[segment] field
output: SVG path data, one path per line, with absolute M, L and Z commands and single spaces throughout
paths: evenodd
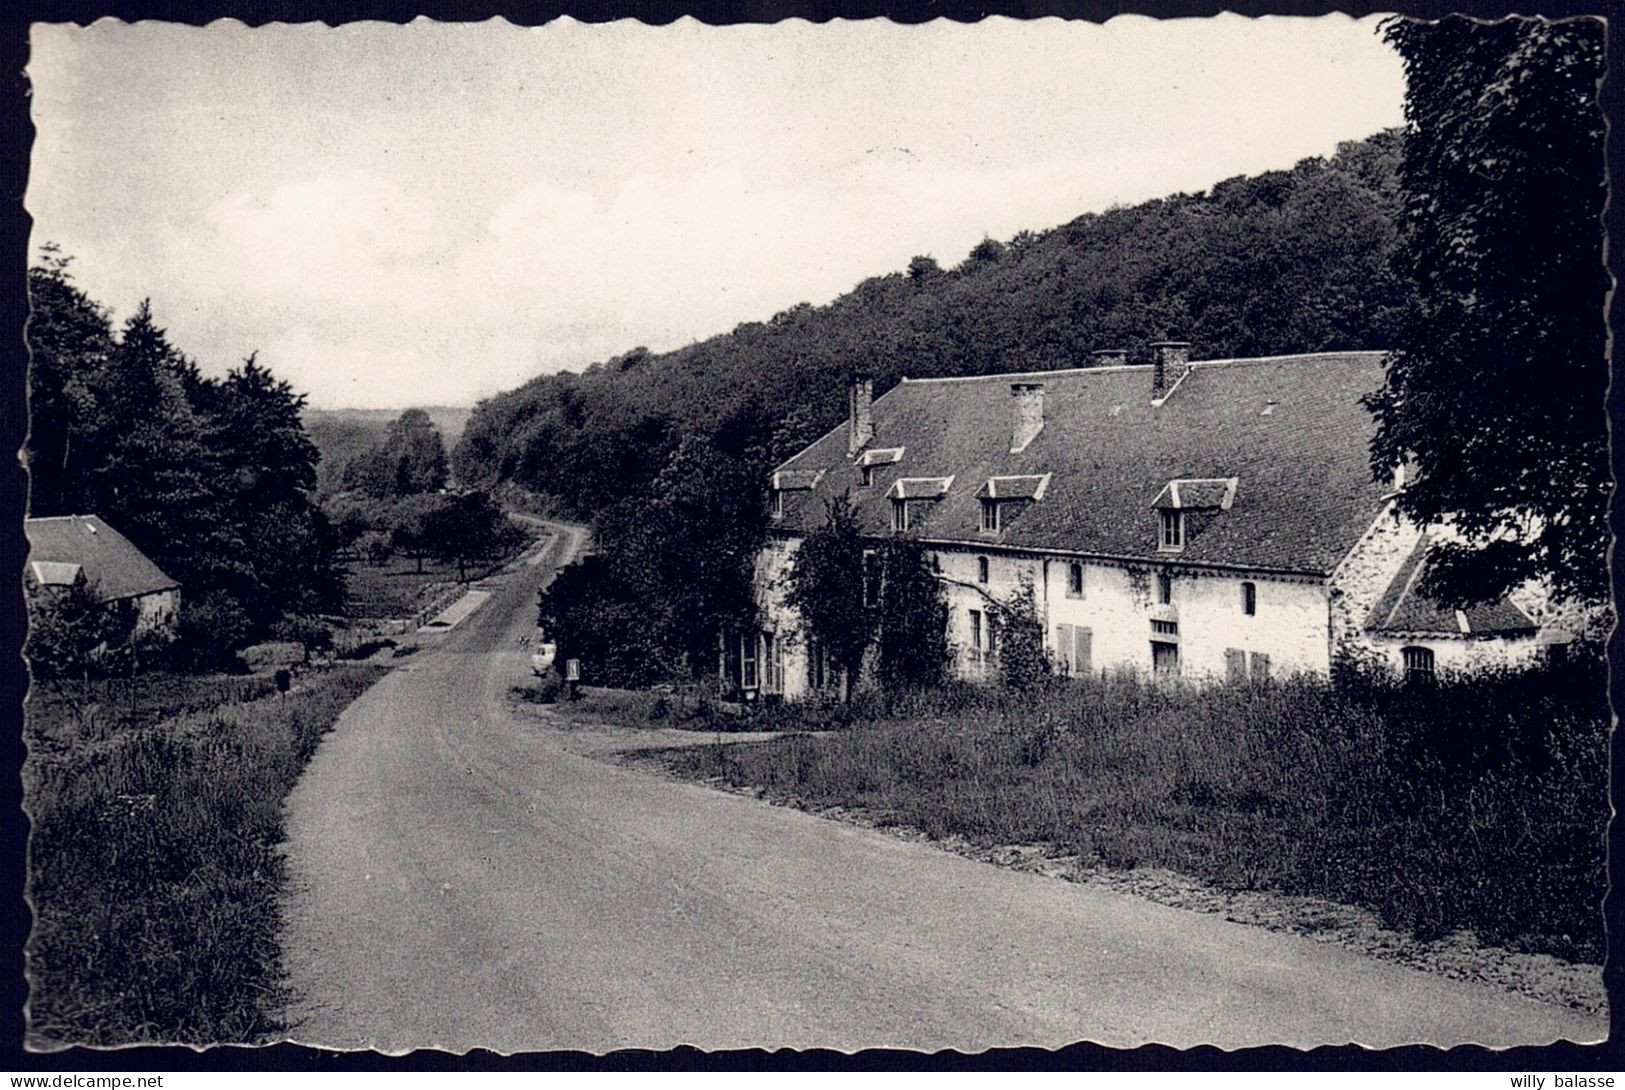
M 420 565 L 417 560 L 403 556 L 392 556 L 379 564 L 356 558 L 345 565 L 345 614 L 352 618 L 411 618 L 430 605 L 455 593 L 459 584 L 459 573 L 456 564 L 425 558 Z M 470 582 L 488 577 L 512 559 L 514 554 L 510 553 L 483 567 L 470 568 L 467 572 Z M 525 540 L 523 548 L 535 543 L 533 535 Z
M 33 826 L 28 894 L 36 922 L 28 946 L 30 1040 L 36 1045 L 254 1041 L 276 1036 L 282 997 L 277 945 L 283 799 L 339 712 L 383 673 L 377 668 L 354 666 L 301 675 L 289 696 L 267 695 L 265 678 L 139 678 L 146 709 L 127 714 L 117 699 L 89 717 L 58 695 L 30 707 L 27 726 L 30 755 L 24 769 L 24 799 Z
M 393 557 L 381 564 L 356 562 L 346 566 L 345 579 L 346 614 L 359 618 L 411 618 L 440 592 L 457 583 L 458 573 L 455 564 L 441 564 L 425 559 L 420 573 L 416 561 L 403 557 Z
M 1600 661 L 1418 690 L 1358 677 L 1337 688 L 1313 681 L 1198 691 L 1161 688 L 1130 678 L 1052 685 L 1032 694 L 961 686 L 901 699 L 865 695 L 848 710 L 783 707 L 752 717 L 754 729 L 826 728 L 773 740 L 675 750 L 663 758 L 679 774 L 757 789 L 781 803 L 860 809 L 874 819 L 985 845 L 1045 845 L 1110 868 L 1158 865 L 1229 888 L 1316 895 L 1372 909 L 1386 923 L 1427 939 L 1468 928 L 1483 942 L 1585 962 L 1602 961 L 1609 713 Z

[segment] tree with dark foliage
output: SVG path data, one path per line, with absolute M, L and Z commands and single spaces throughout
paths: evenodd
M 1367 400 L 1379 423 L 1372 454 L 1374 474 L 1385 480 L 1401 461 L 1413 469 L 1398 502 L 1402 512 L 1421 524 L 1449 520 L 1463 538 L 1436 546 L 1424 589 L 1460 605 L 1491 598 L 1531 578 L 1548 577 L 1558 596 L 1600 600 L 1606 593 L 1607 502 L 1610 492 L 1605 411 L 1605 273 L 1600 217 L 1605 196 L 1604 121 L 1596 96 L 1603 69 L 1604 24 L 1599 20 L 1510 19 L 1489 25 L 1454 16 L 1435 23 L 1392 20 L 1383 32 L 1403 58 L 1408 84 L 1402 165 L 1403 231 L 1395 262 L 1412 287 L 1382 390 Z
M 897 537 L 878 546 L 883 573 L 882 600 L 877 627 L 877 674 L 882 687 L 893 690 L 932 688 L 943 681 L 950 660 L 947 636 L 948 607 L 935 561 L 918 541 Z
M 77 467 L 95 457 L 93 380 L 113 351 L 114 341 L 108 313 L 73 284 L 69 269 L 72 261 L 53 244 L 46 244 L 40 264 L 29 271 L 28 282 L 31 310 L 28 324 L 30 429 L 25 448 L 29 477 L 29 511 L 36 516 L 90 510 L 78 490 L 82 483 Z
M 208 644 L 212 653 L 263 633 L 286 613 L 310 613 L 335 606 L 342 591 L 331 562 L 332 536 L 313 499 L 317 453 L 301 426 L 303 398 L 250 357 L 220 380 L 207 377 L 172 344 L 144 301 L 115 337 L 105 311 L 72 284 L 68 259 L 48 246 L 41 263 L 30 271 L 31 433 L 27 449 L 32 481 L 31 516 L 95 513 L 105 518 L 184 586 L 181 625 L 183 644 Z
M 524 535 L 507 517 L 496 503 L 484 492 L 473 491 L 434 498 L 427 510 L 424 526 L 426 545 L 436 558 L 457 564 L 459 581 L 467 582 L 469 567 L 490 562 Z
M 871 560 L 845 494 L 826 502 L 826 522 L 804 538 L 788 570 L 785 603 L 798 613 L 806 631 L 829 655 L 833 666 L 840 672 L 842 700 L 849 700 L 875 629 L 878 580 L 871 579 L 875 561 Z

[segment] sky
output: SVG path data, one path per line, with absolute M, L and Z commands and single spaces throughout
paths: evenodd
M 522 29 L 506 22 L 184 27 L 155 23 L 34 26 L 30 67 L 36 135 L 27 200 L 36 243 L 55 242 L 71 256 L 78 285 L 124 320 L 145 297 L 175 344 L 213 374 L 253 353 L 321 408 L 466 405 L 542 373 L 578 368 L 641 345 L 667 351 L 804 302 L 826 303 L 868 276 L 902 270 L 917 253 L 954 266 L 980 239 L 1057 226 L 1087 212 L 1208 186 L 1234 175 L 1281 168 L 1402 122 L 1400 59 L 1378 37 L 1378 18 L 1248 19 L 1227 15 L 1206 19 L 1115 18 L 1106 23 L 996 19 L 904 27 L 882 21 L 727 26 L 557 23 Z

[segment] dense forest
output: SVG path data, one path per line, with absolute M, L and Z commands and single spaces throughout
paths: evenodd
M 1388 346 L 1403 296 L 1390 266 L 1398 217 L 1399 133 L 1393 131 L 1341 145 L 1334 157 L 1305 159 L 1292 169 L 1221 181 L 1206 193 L 1180 195 L 1084 216 L 1052 230 L 979 243 L 960 266 L 944 270 L 929 256 L 916 257 L 906 270 L 868 279 L 825 307 L 802 305 L 667 354 L 638 349 L 578 372 L 544 376 L 478 405 L 454 454 L 458 480 L 485 486 L 504 479 L 551 497 L 560 513 L 585 519 L 649 488 L 685 436 L 704 438 L 728 454 L 780 459 L 835 424 L 843 411 L 845 374 L 857 366 L 874 372 L 878 394 L 901 378 L 1003 372 L 1081 365 L 1096 347 L 1127 348 L 1132 362 L 1144 361 L 1148 342 L 1166 337 L 1192 340 L 1201 358 Z

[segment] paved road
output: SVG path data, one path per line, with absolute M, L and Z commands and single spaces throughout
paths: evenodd
M 535 589 L 579 541 L 563 535 L 545 564 L 523 566 L 479 613 L 357 700 L 325 741 L 289 804 L 291 882 L 284 944 L 297 1003 L 295 1040 L 330 1047 L 535 1049 L 699 1046 L 980 1048 L 1090 1040 L 1112 1045 L 1403 1042 L 1514 1044 L 1602 1038 L 1605 1021 L 1362 957 L 1346 950 L 1092 888 L 982 864 L 922 845 L 695 785 L 656 778 L 567 752 L 544 721 L 504 711 L 507 688 L 524 676 Z

